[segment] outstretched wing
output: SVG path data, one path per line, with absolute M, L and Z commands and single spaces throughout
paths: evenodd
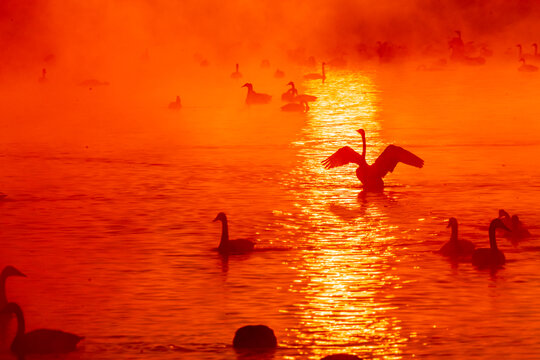
M 351 148 L 347 146 L 341 148 L 332 155 L 323 161 L 322 163 L 326 169 L 329 169 L 351 163 L 361 164 L 364 160 L 361 155 Z
M 389 145 L 377 159 L 372 166 L 372 171 L 382 178 L 389 172 L 393 172 L 394 169 L 399 162 L 403 163 L 420 168 L 422 168 L 425 162 L 420 158 L 412 153 L 400 147 L 393 145 Z

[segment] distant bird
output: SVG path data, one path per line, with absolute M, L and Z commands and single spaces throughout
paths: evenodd
M 522 223 L 517 215 L 510 216 L 504 209 L 499 209 L 499 218 L 503 223 L 511 231 L 501 230 L 499 234 L 514 241 L 523 239 L 532 236 L 526 226 Z
M 243 77 L 242 76 L 242 75 L 239 71 L 239 65 L 237 62 L 236 67 L 236 71 L 232 73 L 231 74 L 231 78 L 235 78 L 235 79 Z
M 177 110 L 182 108 L 182 106 L 181 101 L 179 96 L 176 96 L 176 100 L 173 102 L 169 103 L 168 108 L 172 110 Z
M 540 54 L 538 52 L 538 45 L 535 43 L 532 44 L 532 45 L 534 49 L 533 58 L 535 60 L 540 60 Z
M 241 87 L 247 87 L 248 91 L 246 99 L 246 104 L 250 105 L 255 104 L 268 104 L 271 100 L 271 95 L 260 93 L 256 93 L 253 89 L 253 85 L 250 83 L 246 83 Z
M 458 223 L 456 218 L 453 217 L 449 219 L 447 227 L 451 227 L 451 237 L 449 241 L 444 244 L 440 251 L 442 255 L 454 258 L 470 256 L 473 253 L 475 246 L 471 241 L 458 239 Z
M 326 79 L 325 68 L 326 63 L 324 61 L 322 64 L 322 74 L 316 73 L 312 73 L 304 75 L 304 79 L 310 80 L 314 80 L 321 79 L 324 81 Z
M 58 330 L 40 329 L 25 333 L 25 322 L 22 310 L 16 303 L 11 302 L 6 305 L 2 311 L 9 314 L 14 313 L 17 318 L 17 322 L 18 326 L 16 335 L 11 345 L 11 351 L 17 355 L 22 356 L 29 354 L 39 354 L 66 353 L 76 350 L 76 346 L 84 337 Z
M 298 92 L 295 86 L 294 82 L 290 81 L 287 85 L 291 86 L 291 88 L 286 91 L 286 92 L 282 94 L 281 98 L 283 101 L 287 101 L 291 102 L 295 101 L 298 94 Z
M 501 266 L 505 264 L 505 257 L 503 253 L 498 249 L 496 241 L 496 229 L 499 228 L 509 231 L 509 230 L 504 224 L 501 219 L 497 218 L 492 220 L 489 227 L 489 232 L 490 248 L 481 248 L 477 249 L 473 252 L 472 259 L 472 264 L 479 268 L 496 268 Z
M 523 50 L 522 46 L 521 44 L 517 44 L 516 46 L 518 49 L 518 60 L 521 61 L 521 59 L 529 60 L 533 58 L 533 55 L 528 53 L 524 53 Z M 534 48 L 534 43 L 533 46 Z
M 522 64 L 518 69 L 518 71 L 525 72 L 534 72 L 538 71 L 538 67 L 533 65 L 527 64 L 526 63 L 524 58 L 521 58 L 520 61 Z
M 47 82 L 46 74 L 46 70 L 44 67 L 42 70 L 42 74 L 40 78 L 37 80 L 41 83 Z
M 382 191 L 384 187 L 383 177 L 389 172 L 393 172 L 397 164 L 400 162 L 417 167 L 422 169 L 424 162 L 421 158 L 402 148 L 394 145 L 389 145 L 372 165 L 368 165 L 365 158 L 366 152 L 366 148 L 365 131 L 362 129 L 356 130 L 361 134 L 363 143 L 363 149 L 362 156 L 351 148 L 347 146 L 341 148 L 322 162 L 325 168 L 329 169 L 351 163 L 355 163 L 359 166 L 356 171 L 357 178 L 362 182 L 364 190 L 369 191 Z
M 291 85 L 291 88 L 287 90 L 288 91 L 283 94 L 282 95 L 282 99 L 283 101 L 294 102 L 309 102 L 316 101 L 318 97 L 311 95 L 303 94 L 299 94 L 298 91 L 295 86 L 294 82 L 290 81 L 287 85 Z
M 277 68 L 274 74 L 274 77 L 277 78 L 282 78 L 286 75 L 285 74 L 282 70 L 278 69 Z
M 6 266 L 2 271 L 0 275 L 0 310 L 8 303 L 6 293 L 6 282 L 7 278 L 14 276 L 27 277 L 24 274 L 14 267 L 12 266 Z
M 254 247 L 254 244 L 251 240 L 243 239 L 229 240 L 228 223 L 227 218 L 224 212 L 220 212 L 212 222 L 221 221 L 222 223 L 222 231 L 221 240 L 219 245 L 218 250 L 221 254 L 227 255 L 232 254 L 238 254 L 247 253 L 253 251 Z
M 281 107 L 281 110 L 287 112 L 306 112 L 310 109 L 308 104 L 306 101 L 302 101 L 299 103 L 290 103 L 286 104 Z

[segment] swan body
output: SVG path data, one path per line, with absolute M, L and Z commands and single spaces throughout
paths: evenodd
M 231 78 L 238 79 L 236 78 L 241 78 L 242 76 L 242 75 L 239 71 L 239 64 L 236 64 L 236 68 L 235 73 L 234 71 L 231 75 Z
M 25 322 L 22 310 L 16 303 L 8 303 L 2 311 L 15 314 L 17 318 L 17 333 L 11 345 L 12 352 L 18 355 L 33 354 L 67 353 L 76 350 L 77 344 L 84 338 L 74 334 L 58 330 L 44 329 L 40 329 L 25 333 Z
M 518 216 L 514 215 L 510 216 L 505 210 L 501 209 L 499 211 L 499 218 L 503 223 L 511 231 L 501 230 L 499 234 L 514 241 L 526 238 L 531 236 L 531 234 L 524 224 L 520 220 Z
M 477 249 L 473 252 L 472 259 L 472 264 L 479 268 L 496 268 L 501 266 L 505 264 L 505 257 L 503 253 L 498 249 L 496 242 L 496 237 L 495 233 L 497 228 L 501 228 L 510 231 L 504 224 L 502 220 L 498 218 L 495 219 L 490 222 L 489 232 L 490 248 L 481 248 Z
M 524 58 L 522 58 L 520 59 L 521 65 L 518 69 L 518 71 L 525 72 L 534 72 L 538 71 L 538 67 L 533 65 L 527 64 Z
M 219 245 L 218 250 L 221 254 L 227 255 L 232 254 L 238 254 L 247 253 L 253 251 L 254 247 L 254 244 L 251 240 L 243 239 L 229 240 L 228 223 L 227 218 L 224 212 L 220 212 L 213 221 L 222 221 L 222 231 L 221 240 Z
M 323 81 L 326 79 L 325 68 L 326 63 L 324 61 L 322 64 L 322 72 L 321 74 L 317 73 L 312 73 L 304 75 L 304 79 L 309 80 L 315 80 L 322 79 Z
M 415 167 L 422 168 L 425 163 L 421 158 L 402 148 L 394 145 L 389 145 L 372 165 L 368 165 L 365 158 L 366 150 L 365 131 L 362 129 L 356 130 L 361 134 L 363 142 L 363 151 L 361 155 L 351 148 L 347 146 L 341 148 L 321 163 L 328 169 L 352 163 L 359 165 L 356 171 L 357 178 L 363 183 L 364 190 L 369 191 L 382 191 L 384 187 L 383 177 L 389 172 L 393 172 L 398 163 L 401 162 Z
M 246 104 L 250 105 L 255 104 L 268 104 L 271 100 L 271 95 L 260 93 L 256 93 L 253 89 L 253 85 L 250 83 L 246 83 L 241 87 L 247 87 L 248 91 L 246 99 Z
M 172 110 L 174 110 L 181 109 L 182 107 L 181 101 L 179 96 L 176 96 L 176 100 L 173 102 L 169 103 L 168 108 Z
M 465 240 L 458 239 L 458 224 L 456 218 L 453 217 L 449 219 L 447 227 L 451 227 L 451 237 L 449 241 L 443 245 L 443 247 L 439 250 L 442 255 L 454 258 L 459 257 L 466 257 L 472 255 L 474 250 L 475 246 L 472 242 Z
M 287 112 L 306 112 L 310 110 L 309 106 L 306 101 L 302 101 L 299 103 L 289 103 L 281 107 L 281 110 Z

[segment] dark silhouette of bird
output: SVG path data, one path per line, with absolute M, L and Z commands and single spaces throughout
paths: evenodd
M 239 65 L 237 62 L 236 67 L 236 68 L 235 72 L 231 73 L 231 78 L 235 78 L 235 79 L 243 77 L 242 76 L 242 75 L 239 71 Z
M 173 102 L 169 103 L 168 108 L 172 110 L 174 110 L 181 109 L 182 107 L 181 101 L 179 96 L 176 96 L 176 100 Z
M 250 83 L 246 83 L 241 87 L 247 87 L 248 91 L 245 103 L 249 105 L 256 104 L 268 104 L 271 100 L 271 95 L 260 93 L 255 92 L 253 89 L 253 85 Z
M 281 107 L 281 110 L 287 112 L 306 112 L 310 110 L 308 103 L 306 101 L 302 101 L 298 103 L 290 103 L 286 104 Z
M 276 69 L 275 73 L 274 71 L 274 77 L 277 78 L 283 78 L 285 76 L 285 72 L 279 69 Z
M 323 81 L 326 79 L 325 68 L 326 63 L 324 61 L 322 64 L 322 73 L 312 73 L 304 75 L 304 79 L 309 80 L 315 80 L 322 79 Z
M 298 92 L 295 86 L 294 82 L 290 81 L 287 85 L 291 86 L 286 92 L 282 94 L 281 98 L 283 101 L 287 101 L 291 102 L 295 101 L 298 94 Z
M 361 134 L 363 143 L 363 150 L 361 155 L 351 148 L 347 146 L 341 148 L 321 163 L 328 169 L 352 163 L 359 165 L 356 171 L 357 178 L 362 182 L 365 191 L 382 191 L 384 187 L 383 177 L 389 172 L 393 172 L 397 164 L 400 162 L 417 167 L 422 169 L 424 162 L 421 158 L 402 148 L 394 145 L 389 145 L 372 165 L 368 165 L 365 158 L 366 152 L 366 148 L 365 131 L 362 129 L 356 130 Z
M 473 253 L 475 246 L 471 241 L 466 240 L 458 239 L 458 223 L 456 218 L 453 217 L 449 219 L 447 227 L 451 227 L 451 236 L 450 240 L 443 245 L 440 250 L 440 253 L 445 256 L 453 258 L 470 256 Z
M 534 72 L 538 71 L 538 67 L 533 65 L 529 64 L 526 63 L 525 58 L 520 58 L 521 66 L 519 66 L 518 71 L 525 72 Z
M 74 334 L 58 330 L 44 329 L 40 329 L 25 333 L 25 320 L 21 308 L 15 303 L 11 302 L 6 305 L 2 311 L 10 314 L 14 313 L 17 319 L 17 333 L 11 345 L 11 351 L 17 355 L 22 356 L 29 354 L 39 354 L 66 353 L 76 350 L 76 346 L 84 337 L 79 336 Z
M 247 239 L 239 239 L 231 240 L 229 239 L 228 222 L 226 215 L 222 212 L 220 212 L 213 221 L 222 221 L 222 232 L 221 239 L 220 243 L 218 247 L 218 251 L 223 255 L 247 253 L 253 251 L 254 247 L 254 243 Z
M 9 265 L 5 267 L 0 275 L 0 310 L 8 303 L 6 293 L 6 280 L 10 277 L 14 276 L 27 277 L 24 274 L 14 267 Z
M 42 74 L 40 78 L 37 80 L 41 83 L 43 83 L 47 82 L 46 74 L 46 70 L 44 67 L 42 70 Z
M 489 232 L 490 248 L 480 248 L 475 250 L 472 255 L 472 264 L 479 268 L 496 268 L 501 266 L 505 264 L 505 257 L 503 253 L 498 249 L 496 241 L 496 229 L 501 228 L 505 230 L 510 231 L 504 224 L 502 220 L 497 218 L 492 220 L 489 227 Z
M 518 215 L 514 215 L 510 216 L 504 209 L 499 209 L 499 218 L 503 223 L 511 231 L 500 230 L 499 234 L 513 241 L 518 241 L 527 238 L 531 236 L 531 234 L 527 228 L 519 218 Z

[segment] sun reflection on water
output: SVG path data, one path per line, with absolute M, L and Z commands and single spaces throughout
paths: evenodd
M 361 139 L 356 130 L 363 127 L 369 137 L 369 147 L 377 149 L 367 153 L 369 162 L 378 154 L 382 143 L 379 139 L 380 127 L 377 117 L 379 99 L 377 88 L 368 73 L 350 73 L 342 72 L 332 76 L 326 83 L 312 82 L 306 84 L 306 92 L 318 96 L 308 115 L 301 142 L 294 143 L 298 148 L 300 163 L 284 183 L 296 197 L 298 210 L 305 221 L 305 233 L 307 248 L 301 251 L 295 267 L 299 278 L 289 289 L 301 299 L 289 312 L 298 317 L 299 327 L 287 329 L 292 342 L 287 345 L 297 348 L 300 353 L 318 358 L 333 353 L 369 354 L 386 358 L 399 358 L 407 338 L 401 337 L 399 320 L 387 314 L 393 308 L 389 300 L 391 296 L 387 292 L 399 286 L 400 278 L 391 274 L 392 265 L 396 260 L 391 245 L 394 239 L 395 226 L 389 224 L 386 207 L 390 206 L 393 199 L 387 195 L 365 195 L 360 193 L 360 185 L 353 166 L 346 166 L 329 171 L 322 168 L 321 161 L 346 144 L 361 152 Z M 300 183 L 295 183 L 295 179 L 305 179 Z

